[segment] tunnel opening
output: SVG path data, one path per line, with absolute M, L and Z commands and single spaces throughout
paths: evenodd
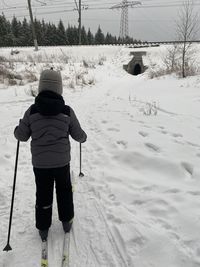
M 142 70 L 140 64 L 136 64 L 133 69 L 133 73 L 131 74 L 136 75 L 142 74 L 141 73 Z

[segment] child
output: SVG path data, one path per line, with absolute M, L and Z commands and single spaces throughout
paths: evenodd
M 14 134 L 17 140 L 22 141 L 27 141 L 31 135 L 31 147 L 33 170 L 35 175 L 36 189 L 36 204 L 35 208 L 36 226 L 43 241 L 47 239 L 49 227 L 51 226 L 54 182 L 56 186 L 56 191 L 59 219 L 62 223 L 64 231 L 69 232 L 71 228 L 74 215 L 74 210 L 72 190 L 70 175 L 70 146 L 69 135 L 75 140 L 81 143 L 85 142 L 87 138 L 86 134 L 82 129 L 76 116 L 72 108 L 66 105 L 62 96 L 63 91 L 61 73 L 52 70 L 45 70 L 41 73 L 39 82 L 38 95 L 35 99 L 35 103 L 29 107 L 20 121 L 18 126 L 14 129 Z

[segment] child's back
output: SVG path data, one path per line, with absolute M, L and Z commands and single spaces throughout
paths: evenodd
M 53 192 L 54 180 L 56 183 L 56 189 L 58 205 L 59 219 L 63 222 L 70 221 L 73 217 L 74 213 L 73 208 L 73 202 L 70 177 L 70 169 L 69 165 L 70 161 L 70 146 L 69 135 L 75 140 L 82 143 L 86 141 L 87 136 L 82 129 L 76 116 L 72 108 L 66 105 L 62 96 L 62 79 L 60 73 L 52 70 L 46 70 L 41 73 L 39 85 L 39 93 L 34 102 L 25 113 L 23 119 L 20 120 L 19 126 L 16 127 L 14 133 L 16 138 L 21 141 L 27 141 L 31 137 L 31 144 L 32 162 L 36 179 L 36 227 L 40 230 L 44 230 L 47 232 L 51 224 L 51 220 L 53 196 Z

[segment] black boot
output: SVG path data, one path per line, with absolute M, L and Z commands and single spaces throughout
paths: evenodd
M 70 222 L 66 221 L 62 222 L 64 232 L 66 233 L 70 232 L 73 222 L 73 219 L 69 221 Z
M 50 229 L 45 229 L 47 230 L 39 230 L 39 234 L 43 242 L 46 241 L 47 241 L 48 234 L 48 230 Z

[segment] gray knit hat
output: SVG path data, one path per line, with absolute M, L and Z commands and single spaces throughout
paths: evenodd
M 56 93 L 62 95 L 63 92 L 62 81 L 61 73 L 53 70 L 54 69 L 50 69 L 42 71 L 42 72 L 40 76 L 38 91 L 39 93 L 43 91 L 51 91 Z

